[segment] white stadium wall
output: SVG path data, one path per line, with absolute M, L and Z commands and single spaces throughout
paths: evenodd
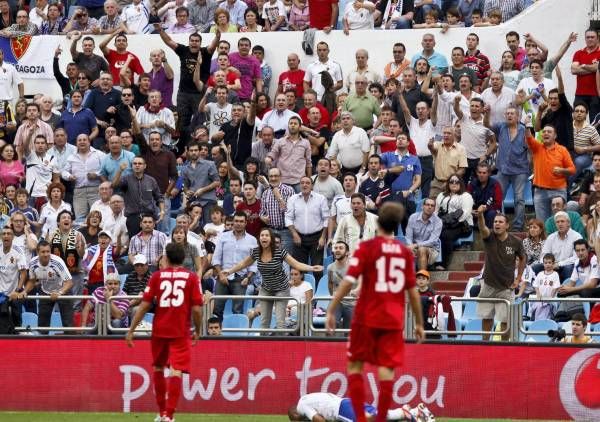
M 580 35 L 575 46 L 571 46 L 560 64 L 565 80 L 567 94 L 570 99 L 575 90 L 575 78 L 570 73 L 569 69 L 571 58 L 575 50 L 584 47 L 584 32 L 589 25 L 590 0 L 540 0 L 519 16 L 505 24 L 495 27 L 471 28 L 453 28 L 443 35 L 439 29 L 427 30 L 423 29 L 384 31 L 353 31 L 348 37 L 341 31 L 335 31 L 329 34 L 318 32 L 314 43 L 325 40 L 331 48 L 330 57 L 339 62 L 345 72 L 355 67 L 354 51 L 359 48 L 368 49 L 370 57 L 369 62 L 371 68 L 381 72 L 385 64 L 391 60 L 392 45 L 399 41 L 406 45 L 408 59 L 421 50 L 420 42 L 423 34 L 429 32 L 435 35 L 437 44 L 435 49 L 445 54 L 449 61 L 451 49 L 455 46 L 465 47 L 466 34 L 476 32 L 480 38 L 480 50 L 490 58 L 493 67 L 497 69 L 502 52 L 506 49 L 505 34 L 513 29 L 520 34 L 523 43 L 523 34 L 530 32 L 548 47 L 550 56 L 554 54 L 570 33 L 574 31 Z M 261 44 L 266 50 L 265 59 L 272 66 L 273 74 L 271 92 L 272 94 L 279 74 L 286 69 L 286 55 L 294 51 L 301 56 L 301 68 L 305 68 L 317 56 L 306 56 L 301 49 L 302 32 L 279 32 L 278 33 L 224 34 L 222 38 L 232 42 L 232 51 L 236 50 L 237 40 L 243 36 L 248 36 L 254 45 Z M 145 69 L 150 70 L 149 57 L 150 49 L 161 48 L 166 51 L 168 60 L 176 74 L 175 88 L 178 84 L 179 61 L 174 52 L 163 43 L 158 35 L 148 35 L 140 36 L 130 35 L 128 49 L 139 57 Z M 48 80 L 26 80 L 26 94 L 47 93 L 58 99 L 61 95 L 58 84 Z M 58 37 L 63 52 L 60 58 L 60 66 L 63 73 L 70 58 L 70 41 L 63 37 Z M 187 35 L 172 35 L 173 39 L 187 45 Z M 56 45 L 55 37 L 48 37 L 49 51 L 53 52 Z M 203 45 L 207 45 L 213 37 L 213 34 L 203 34 Z M 95 36 L 97 46 L 104 37 Z M 97 55 L 101 53 L 97 47 Z

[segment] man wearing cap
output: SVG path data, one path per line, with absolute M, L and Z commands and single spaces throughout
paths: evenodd
M 111 274 L 118 274 L 113 258 L 115 252 L 119 247 L 114 248 L 111 244 L 112 237 L 109 231 L 101 230 L 98 235 L 98 244 L 92 245 L 87 248 L 85 255 L 81 263 L 83 268 L 87 274 L 87 284 L 88 294 L 93 294 L 96 289 L 103 286 L 107 277 Z
M 82 311 L 81 318 L 81 328 L 86 327 L 89 313 L 98 304 L 104 304 L 109 303 L 109 312 L 111 323 L 111 327 L 120 328 L 127 327 L 128 317 L 128 312 L 130 304 L 127 299 L 122 299 L 108 300 L 114 296 L 124 296 L 125 292 L 120 289 L 120 281 L 118 273 L 112 273 L 107 275 L 104 285 L 94 290 L 91 300 L 87 302 Z
M 141 301 L 141 296 L 148 283 L 151 273 L 147 264 L 147 259 L 145 255 L 141 254 L 136 254 L 133 259 L 133 263 L 134 271 L 130 272 L 127 277 L 123 286 L 123 290 L 127 296 L 140 296 L 140 299 L 131 299 L 129 305 L 129 314 L 130 318 L 135 314 L 137 307 Z
M 423 202 L 423 208 L 421 212 L 413 213 L 409 218 L 406 230 L 406 237 L 407 247 L 411 249 L 416 258 L 417 264 L 417 269 L 422 270 L 427 269 L 428 265 L 434 264 L 440 252 L 440 243 L 439 239 L 443 225 L 441 220 L 435 212 L 436 201 L 431 198 L 426 198 Z

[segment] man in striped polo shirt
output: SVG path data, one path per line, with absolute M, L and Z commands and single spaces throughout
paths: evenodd
M 123 296 L 127 294 L 120 288 L 120 281 L 118 273 L 111 273 L 106 276 L 104 286 L 96 289 L 93 294 L 91 300 L 87 302 L 82 312 L 81 322 L 81 326 L 86 327 L 89 313 L 96 305 L 109 303 L 109 311 L 111 323 L 111 327 L 120 328 L 127 327 L 128 323 L 129 300 L 125 299 L 108 300 L 114 296 Z

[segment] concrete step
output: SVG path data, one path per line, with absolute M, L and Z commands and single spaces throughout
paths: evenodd
M 432 286 L 435 291 L 459 291 L 464 292 L 465 286 L 466 288 L 467 282 L 465 281 L 449 280 L 443 281 L 445 280 L 440 280 L 432 283 Z
M 465 261 L 464 264 L 464 270 L 467 271 L 479 271 L 483 268 L 484 262 L 483 260 L 478 260 L 476 261 Z
M 448 280 L 455 281 L 462 281 L 467 282 L 469 278 L 479 275 L 480 271 L 450 271 L 448 276 Z
M 485 258 L 485 254 L 480 250 L 473 250 L 469 251 L 454 251 L 451 257 L 448 267 L 449 270 L 453 270 L 460 271 L 465 270 L 464 263 L 470 261 L 483 261 Z

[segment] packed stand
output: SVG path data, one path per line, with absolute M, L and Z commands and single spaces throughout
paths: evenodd
M 93 327 L 95 305 L 108 303 L 111 327 L 126 327 L 141 299 L 120 299 L 113 296 L 141 296 L 151 273 L 159 269 L 167 242 L 181 243 L 187 252 L 184 266 L 200 275 L 205 295 L 238 295 L 229 308 L 225 299 L 210 301 L 209 334 L 218 335 L 228 314 L 247 315 L 253 327 L 299 330 L 299 306 L 318 317 L 323 307 L 308 308 L 314 296 L 330 296 L 341 282 L 356 244 L 377 235 L 377 209 L 386 201 L 400 202 L 407 212 L 397 234 L 415 254 L 422 296 L 434 300 L 429 271 L 447 271 L 457 240 L 480 232 L 487 255 L 479 297 L 600 297 L 595 252 L 599 242 L 600 140 L 597 129 L 600 48 L 596 31 L 585 31 L 586 47 L 572 55 L 571 72 L 578 79 L 575 98 L 566 98 L 559 63 L 578 35 L 571 33 L 562 45 L 548 48 L 531 34 L 506 33 L 506 51 L 480 51 L 478 34 L 470 33 L 462 46 L 439 52 L 434 34 L 423 34 L 421 51 L 408 51 L 402 43 L 392 45 L 389 62 L 380 68 L 371 67 L 367 50 L 355 50 L 355 67 L 343 70 L 324 41 L 312 46 L 311 31 L 419 28 L 443 28 L 498 25 L 521 12 L 531 1 L 366 1 L 338 2 L 210 0 L 79 2 L 69 8 L 42 0 L 18 10 L 6 0 L 0 0 L 0 37 L 64 33 L 72 42 L 68 53 L 56 49 L 53 72 L 62 92 L 61 99 L 38 94 L 26 101 L 24 84 L 13 66 L 3 62 L 0 157 L 2 252 L 2 315 L 9 315 L 7 328 L 25 326 L 23 315 L 36 316 L 38 326 L 49 327 L 56 306 L 63 327 Z M 304 51 L 315 49 L 316 58 L 303 66 L 296 51 L 287 56 L 288 70 L 274 76 L 269 62 L 286 58 L 266 57 L 264 47 L 252 44 L 251 31 L 305 31 Z M 128 49 L 128 34 L 153 34 L 161 38 L 146 64 Z M 557 308 L 549 301 L 527 310 L 530 319 L 579 315 L 582 306 Z M 338 325 L 348 329 L 359 286 L 339 308 Z M 495 317 L 506 325 L 506 316 L 493 306 L 480 304 L 477 312 L 489 330 Z M 164 49 L 171 48 L 181 61 L 178 87 Z M 525 191 L 533 185 L 534 219 L 527 221 Z M 502 212 L 507 192 L 512 192 L 515 210 L 511 220 Z M 246 32 L 233 49 L 220 33 Z M 189 33 L 187 46 L 174 41 L 171 34 Z M 92 295 L 90 300 L 59 300 L 63 295 Z M 62 53 L 73 59 L 63 70 L 58 62 Z M 251 300 L 257 294 L 294 300 Z M 201 33 L 214 32 L 211 43 L 203 45 Z M 502 60 L 500 68 L 491 68 L 490 55 Z M 95 54 L 95 40 L 88 34 L 104 35 Z M 523 242 L 508 232 L 527 232 Z M 35 294 L 49 296 L 48 300 L 28 299 Z

